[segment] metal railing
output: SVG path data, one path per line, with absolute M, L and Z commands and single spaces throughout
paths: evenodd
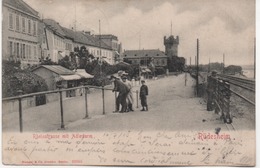
M 226 123 L 232 123 L 232 118 L 230 108 L 230 98 L 231 94 L 230 85 L 228 81 L 226 81 L 218 79 L 214 79 L 216 83 L 215 93 L 214 91 L 215 98 L 214 102 L 216 106 L 215 107 L 215 111 L 216 113 L 221 112 L 221 116 L 223 119 L 225 124 Z
M 2 102 L 6 102 L 11 101 L 18 100 L 19 121 L 19 128 L 20 132 L 23 132 L 23 113 L 22 100 L 26 98 L 31 97 L 42 95 L 45 95 L 55 93 L 59 93 L 60 114 L 60 128 L 61 130 L 65 129 L 64 118 L 64 113 L 63 96 L 62 92 L 70 91 L 74 91 L 78 89 L 84 89 L 85 109 L 85 117 L 83 118 L 87 119 L 91 117 L 89 117 L 89 112 L 88 99 L 89 89 L 93 88 L 102 90 L 102 114 L 104 115 L 106 114 L 105 97 L 105 90 L 110 90 L 112 91 L 114 89 L 104 87 L 100 87 L 89 85 L 84 85 L 86 86 L 73 87 L 75 88 L 61 89 L 62 88 L 55 90 L 51 91 L 47 91 L 34 93 L 29 94 L 21 95 L 22 92 L 20 90 L 20 95 L 18 96 L 13 97 L 5 98 L 2 99 Z M 136 93 L 136 108 L 138 108 L 138 98 L 139 98 L 138 94 L 138 90 L 134 91 L 131 92 Z M 114 92 L 115 96 L 115 110 L 116 108 L 116 104 L 117 92 Z

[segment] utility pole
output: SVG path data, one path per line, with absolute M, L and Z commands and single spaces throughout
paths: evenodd
M 190 58 L 190 67 L 191 65 L 191 56 Z
M 254 79 L 256 79 L 256 38 L 254 38 Z
M 172 34 L 172 20 L 171 22 L 171 36 Z
M 100 77 L 102 74 L 102 61 L 101 48 L 101 30 L 100 19 L 99 21 L 99 62 L 98 62 L 100 66 Z
M 199 87 L 199 39 L 197 39 L 197 61 L 196 59 L 197 63 L 197 74 L 196 78 L 197 78 L 196 82 L 197 90 L 197 95 L 198 97 Z
M 225 62 L 225 54 L 223 54 L 223 65 L 222 74 L 224 74 Z
M 209 74 L 211 70 L 210 65 L 210 58 L 209 58 L 208 71 Z

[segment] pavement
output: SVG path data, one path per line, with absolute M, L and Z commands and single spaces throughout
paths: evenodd
M 134 108 L 135 106 L 134 112 L 122 113 L 113 113 L 115 106 L 115 94 L 110 90 L 105 91 L 105 113 L 103 116 L 102 103 L 102 96 L 100 90 L 88 94 L 88 106 L 89 118 L 84 118 L 86 113 L 85 106 L 85 100 L 84 96 L 75 97 L 63 100 L 65 130 L 59 130 L 61 123 L 60 106 L 59 101 L 49 103 L 46 105 L 30 108 L 23 111 L 23 128 L 24 132 L 46 132 L 65 131 L 63 132 L 98 131 L 141 130 L 147 131 L 162 130 L 176 131 L 181 130 L 215 130 L 215 128 L 220 128 L 223 130 L 227 130 L 225 125 L 213 111 L 210 112 L 206 111 L 206 104 L 201 98 L 197 98 L 194 94 L 196 81 L 187 73 L 187 80 L 185 86 L 185 74 L 181 74 L 177 76 L 171 76 L 154 80 L 147 80 L 146 83 L 149 89 L 148 101 L 149 111 L 140 111 L 140 101 L 137 109 L 136 99 L 136 95 L 134 92 L 135 101 Z M 18 112 L 3 114 L 3 131 L 19 131 L 19 125 Z M 140 85 L 133 88 L 134 91 L 139 90 Z
M 224 129 L 226 128 L 222 121 L 219 120 L 219 116 L 213 112 L 206 111 L 206 103 L 201 99 L 195 97 L 194 92 L 195 81 L 188 73 L 185 87 L 185 74 L 181 74 L 177 76 L 171 76 L 155 80 L 148 80 L 146 83 L 149 89 L 148 101 L 149 111 L 140 111 L 141 107 L 135 108 L 135 112 L 121 113 L 110 113 L 104 116 L 94 117 L 90 119 L 77 121 L 67 125 L 67 131 L 112 131 L 129 130 L 133 131 L 142 130 L 146 131 L 161 130 L 177 131 L 180 130 L 210 130 L 214 131 L 217 127 Z

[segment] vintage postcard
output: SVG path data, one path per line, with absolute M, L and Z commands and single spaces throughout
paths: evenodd
M 2 159 L 2 164 L 24 166 L 38 165 L 43 166 L 61 165 L 86 166 L 96 165 L 101 166 L 256 166 L 255 73 L 256 59 L 256 0 L 250 0 L 97 0 L 2 0 L 2 7 Z

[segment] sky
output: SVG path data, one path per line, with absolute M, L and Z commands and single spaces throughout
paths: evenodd
M 223 53 L 225 56 L 225 65 L 244 65 L 253 64 L 254 60 L 255 17 L 255 0 L 159 0 L 23 0 L 39 12 L 41 17 L 54 19 L 63 26 L 68 28 L 75 27 L 79 31 L 90 31 L 95 34 L 99 34 L 99 19 L 101 34 L 112 34 L 117 36 L 122 45 L 124 50 L 143 49 L 158 49 L 165 51 L 163 40 L 164 36 L 169 37 L 170 35 L 179 36 L 180 42 L 178 49 L 178 55 L 187 59 L 187 64 L 194 63 L 196 54 L 196 45 L 197 39 L 199 39 L 200 57 L 200 64 L 206 64 L 209 62 L 223 62 Z

